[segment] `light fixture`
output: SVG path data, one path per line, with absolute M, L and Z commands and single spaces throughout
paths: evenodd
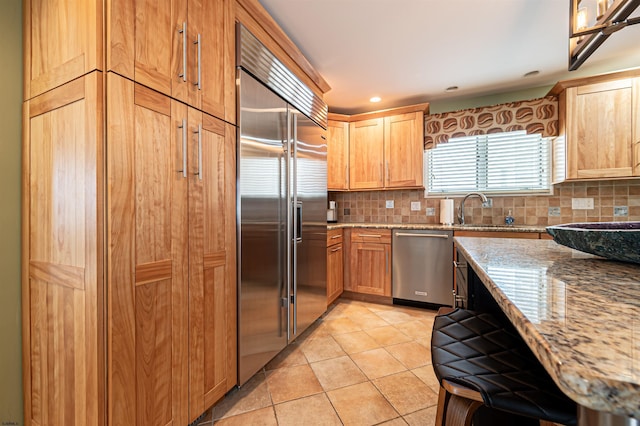
M 375 97 L 371 97 L 369 101 L 373 103 L 377 103 L 381 101 L 381 98 L 378 96 L 373 96 Z
M 627 26 L 640 23 L 640 17 L 628 18 L 640 5 L 640 0 L 569 0 L 570 4 L 569 65 L 569 72 L 578 69 L 598 48 L 609 36 Z

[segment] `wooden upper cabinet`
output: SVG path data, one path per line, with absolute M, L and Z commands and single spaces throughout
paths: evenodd
M 403 114 L 384 118 L 385 162 L 385 188 L 419 187 L 423 186 L 423 136 L 424 130 L 423 113 L 418 112 Z
M 384 155 L 384 122 L 382 118 L 351 122 L 349 128 L 349 187 L 352 190 L 363 189 L 375 189 L 384 187 L 383 167 Z
M 559 181 L 565 178 L 570 180 L 618 178 L 640 176 L 640 69 L 633 69 L 624 71 L 558 82 L 548 93 L 559 97 L 559 125 L 561 137 L 557 146 L 565 156 L 554 156 L 554 161 L 562 172 L 558 173 Z
M 328 122 L 327 159 L 327 184 L 328 190 L 344 190 L 349 189 L 349 176 L 348 172 L 349 156 L 349 122 L 330 120 Z
M 567 130 L 567 175 L 568 179 L 627 177 L 633 176 L 634 158 L 632 151 L 633 146 L 632 123 L 634 119 L 633 93 L 634 79 L 620 80 L 568 88 L 566 94 Z
M 24 98 L 29 99 L 95 70 L 103 70 L 102 1 L 70 0 L 55 2 L 48 0 L 25 0 L 23 13 L 25 23 L 24 40 Z
M 232 6 L 230 0 L 173 0 L 169 1 L 153 0 L 112 0 L 109 4 L 107 24 L 109 28 L 107 59 L 107 69 L 115 72 L 153 89 L 227 121 L 235 122 L 234 69 L 234 59 L 233 55 L 235 40 Z
M 419 104 L 406 107 L 349 116 L 334 115 L 344 117 L 349 123 L 348 136 L 344 136 L 345 132 L 340 121 L 329 122 L 329 132 L 328 169 L 330 174 L 328 188 L 335 190 L 364 190 L 410 188 L 421 188 L 423 184 L 424 113 L 428 110 L 428 104 Z M 338 167 L 348 169 L 348 179 L 336 181 L 342 176 Z M 347 151 L 349 156 L 348 166 L 341 166 L 341 159 Z M 348 141 L 347 149 L 339 147 L 341 141 Z

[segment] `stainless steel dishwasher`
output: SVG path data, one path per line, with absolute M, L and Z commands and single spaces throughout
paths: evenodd
M 452 306 L 453 300 L 453 232 L 438 230 L 397 230 L 392 231 L 392 295 L 394 303 L 430 307 L 445 306 Z

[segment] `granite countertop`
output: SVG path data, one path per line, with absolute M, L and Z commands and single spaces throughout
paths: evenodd
M 518 225 L 496 225 L 468 224 L 462 225 L 456 224 L 452 225 L 430 224 L 404 224 L 382 223 L 330 223 L 326 226 L 328 230 L 346 228 L 361 228 L 384 229 L 426 230 L 442 230 L 467 231 L 524 232 L 546 233 L 546 228 L 542 226 Z
M 455 237 L 456 243 L 488 290 L 537 356 L 563 392 L 578 403 L 593 410 L 640 418 L 640 265 L 617 262 L 582 253 L 559 245 L 551 240 L 539 240 Z

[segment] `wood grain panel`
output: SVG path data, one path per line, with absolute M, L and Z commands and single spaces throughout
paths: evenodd
M 632 146 L 633 164 L 633 176 L 640 176 L 640 77 L 633 79 L 632 99 L 633 97 L 632 112 Z
M 384 183 L 383 175 L 384 145 L 383 118 L 375 119 L 350 123 L 349 132 L 350 141 L 349 152 L 349 181 L 350 189 L 370 189 L 383 187 Z
M 109 82 L 110 149 L 109 162 L 109 267 L 112 290 L 110 294 L 109 377 L 110 421 L 114 424 L 131 424 L 133 418 L 137 424 L 186 424 L 188 391 L 187 326 L 188 269 L 187 264 L 187 181 L 178 170 L 182 163 L 182 130 L 178 128 L 186 114 L 186 106 L 144 89 L 112 73 Z
M 134 25 L 135 31 L 135 58 L 134 62 L 135 72 L 135 81 L 167 95 L 171 95 L 172 67 L 171 59 L 173 55 L 172 40 L 177 29 L 172 19 L 171 2 L 159 2 L 152 0 L 135 0 L 135 21 Z
M 227 348 L 226 361 L 227 391 L 231 390 L 237 383 L 237 282 L 236 277 L 237 265 L 236 220 L 236 131 L 236 127 L 230 124 L 225 123 L 225 146 L 225 186 L 226 190 L 224 200 L 225 210 L 225 239 L 226 261 L 225 294 L 226 330 Z
M 136 418 L 135 392 L 135 321 L 134 262 L 135 241 L 133 238 L 135 226 L 134 169 L 134 83 L 109 72 L 107 78 L 108 95 L 107 116 L 109 138 L 107 160 L 107 191 L 108 229 L 107 242 L 109 249 L 107 256 L 108 280 L 108 323 L 110 324 L 108 336 L 108 391 L 110 424 L 116 425 L 123 424 Z
M 188 8 L 188 34 L 191 46 L 194 46 L 199 34 L 201 38 L 201 64 L 198 60 L 196 47 L 192 48 L 192 54 L 188 55 L 188 67 L 190 74 L 188 78 L 189 104 L 210 114 L 223 118 L 225 117 L 225 85 L 226 79 L 225 70 L 228 65 L 225 61 L 225 45 L 228 41 L 226 27 L 225 14 L 226 0 L 190 0 Z M 196 84 L 198 80 L 197 70 L 200 66 L 200 89 Z
M 170 280 L 137 286 L 135 294 L 136 302 L 136 401 L 137 405 L 136 416 L 136 424 L 141 425 L 149 424 L 158 425 L 169 425 L 173 417 L 172 409 L 174 405 L 172 388 L 173 382 L 172 347 L 173 343 L 172 322 L 172 293 Z
M 24 188 L 23 277 L 25 416 L 27 424 L 68 424 L 73 425 L 102 424 L 105 404 L 101 391 L 103 383 L 101 374 L 103 322 L 99 313 L 103 303 L 101 260 L 102 209 L 98 198 L 103 196 L 101 188 L 103 133 L 101 125 L 103 119 L 101 87 L 102 83 L 101 73 L 95 71 L 55 91 L 63 98 L 57 102 L 48 94 L 25 104 L 25 140 L 23 184 Z
M 29 99 L 77 78 L 95 69 L 103 69 L 102 58 L 102 11 L 97 2 L 88 2 L 81 0 L 70 0 L 63 2 L 52 2 L 44 0 L 30 0 L 25 2 L 25 32 L 30 32 L 25 39 L 25 55 L 28 59 L 25 63 L 24 71 L 25 99 Z
M 327 306 L 331 304 L 334 301 L 342 294 L 344 285 L 343 280 L 344 260 L 343 245 L 340 243 L 329 246 L 327 249 Z
M 30 264 L 30 271 L 29 275 L 31 279 L 43 281 L 55 285 L 84 290 L 85 280 L 85 272 L 84 268 L 66 265 L 51 264 L 49 263 L 37 261 L 32 261 Z
M 204 310 L 204 327 L 205 331 L 204 338 L 204 406 L 209 407 L 223 397 L 227 390 L 227 332 L 226 285 L 226 266 L 219 263 L 215 267 L 206 269 L 204 275 L 205 286 L 204 305 L 209 308 Z
M 418 112 L 384 117 L 385 187 L 389 188 L 410 187 L 423 187 L 423 157 L 424 123 L 423 114 Z
M 106 14 L 106 38 L 107 42 L 106 57 L 106 70 L 115 72 L 132 80 L 134 79 L 135 73 L 134 61 L 135 55 L 135 2 L 127 0 L 110 0 L 105 8 Z
M 135 276 L 135 285 L 142 285 L 152 282 L 170 279 L 172 275 L 172 260 L 170 259 L 165 260 L 136 265 Z
M 391 267 L 390 262 L 391 248 L 390 244 L 352 242 L 350 256 L 351 286 L 356 292 L 386 296 L 391 296 L 391 275 L 390 271 Z
M 85 98 L 85 79 L 77 79 L 63 86 L 41 95 L 31 101 L 29 105 L 29 119 L 39 115 L 67 105 L 71 103 Z
M 349 158 L 349 126 L 347 122 L 329 120 L 327 129 L 328 133 L 327 144 L 327 186 L 329 190 L 344 190 L 349 188 L 349 174 L 348 170 Z
M 196 175 L 199 161 L 199 152 L 197 132 L 189 145 L 192 152 L 189 156 L 195 164 L 189 169 L 194 170 L 189 181 L 189 322 L 190 350 L 189 387 L 190 391 L 189 418 L 191 422 L 226 392 L 226 299 L 225 293 L 226 281 L 226 222 L 231 219 L 226 217 L 225 203 L 228 190 L 225 152 L 226 148 L 225 127 L 223 122 L 198 111 L 189 109 L 189 128 L 195 131 L 202 122 L 201 148 L 202 168 L 202 180 Z M 225 341 L 221 346 L 219 340 Z

